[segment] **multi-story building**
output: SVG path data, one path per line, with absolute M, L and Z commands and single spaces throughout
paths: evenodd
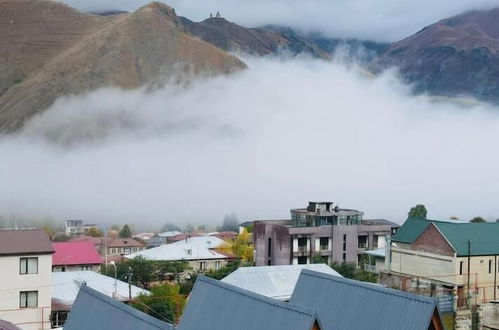
M 381 273 L 380 282 L 388 286 L 397 287 L 403 290 L 445 298 L 454 299 L 455 307 L 462 308 L 481 303 L 499 299 L 499 223 L 462 223 L 454 221 L 441 221 L 416 218 L 409 218 L 392 238 L 389 254 L 387 256 L 387 270 Z
M 88 232 L 88 230 L 94 227 L 98 227 L 94 224 L 85 224 L 84 225 L 83 220 L 67 220 L 65 226 L 65 234 L 69 236 L 73 236 L 84 235 Z
M 25 330 L 50 329 L 51 299 L 52 254 L 54 250 L 48 236 L 44 231 L 38 230 L 0 231 L 0 319 L 6 320 Z
M 384 247 L 386 243 L 386 237 L 395 233 L 399 225 L 382 219 L 363 219 L 363 212 L 350 209 L 342 209 L 337 206 L 333 207 L 333 202 L 309 202 L 308 208 L 291 209 L 291 220 L 255 220 L 254 225 L 255 261 L 257 266 L 267 265 L 310 264 L 314 258 L 321 258 L 326 264 L 333 261 L 340 262 L 348 262 L 357 263 L 361 252 L 365 250 Z

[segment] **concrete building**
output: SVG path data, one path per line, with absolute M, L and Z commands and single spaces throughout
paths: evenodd
M 84 224 L 83 220 L 67 220 L 65 226 L 65 234 L 69 236 L 73 236 L 84 235 L 87 233 L 90 228 L 97 227 L 95 224 Z
M 12 231 L 0 231 L 0 319 L 10 322 L 24 330 L 50 329 L 51 299 L 50 285 L 51 287 L 52 261 L 51 255 L 54 251 L 48 235 L 42 230 L 17 230 Z
M 362 251 L 380 248 L 385 246 L 387 237 L 395 233 L 399 225 L 382 219 L 363 219 L 363 212 L 350 209 L 342 209 L 337 206 L 333 207 L 333 202 L 310 202 L 307 208 L 291 209 L 291 220 L 256 220 L 254 224 L 255 262 L 257 266 L 269 265 L 308 264 L 312 262 L 312 258 L 320 258 L 325 263 L 345 261 L 355 263 L 359 262 L 359 255 Z
M 418 218 L 409 218 L 392 238 L 387 270 L 381 274 L 380 282 L 386 285 L 399 288 L 403 290 L 454 300 L 454 308 L 466 308 L 473 305 L 499 299 L 499 223 L 464 223 L 445 221 L 430 220 Z

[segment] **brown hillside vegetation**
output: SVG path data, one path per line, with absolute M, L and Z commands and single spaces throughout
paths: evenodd
M 132 13 L 113 16 L 100 16 L 82 13 L 62 4 L 50 1 L 10 0 L 0 0 L 0 131 L 15 131 L 34 115 L 46 109 L 60 96 L 87 92 L 103 86 L 117 86 L 125 88 L 134 88 L 160 79 L 180 76 L 188 78 L 200 74 L 208 75 L 228 73 L 247 67 L 239 59 L 216 47 L 191 36 L 184 31 L 173 9 L 161 3 L 151 3 Z

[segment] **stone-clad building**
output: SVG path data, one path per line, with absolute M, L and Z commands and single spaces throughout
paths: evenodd
M 291 220 L 256 220 L 254 224 L 255 262 L 257 266 L 268 265 L 307 264 L 312 263 L 312 258 L 321 257 L 324 262 L 328 263 L 332 261 L 340 262 L 344 261 L 357 263 L 361 252 L 365 250 L 384 247 L 386 243 L 386 237 L 394 233 L 400 225 L 381 219 L 363 219 L 363 212 L 350 209 L 342 209 L 330 202 L 309 202 L 308 208 L 291 209 Z

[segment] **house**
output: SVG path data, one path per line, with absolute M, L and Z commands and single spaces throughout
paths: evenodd
M 161 245 L 157 247 L 128 255 L 124 258 L 132 259 L 140 256 L 148 260 L 167 261 L 188 261 L 190 268 L 194 271 L 198 271 L 202 272 L 219 269 L 226 265 L 228 261 L 228 257 L 207 247 L 212 244 L 204 241 L 196 241 L 200 244 L 190 243 L 185 243 L 185 241 L 180 241 L 176 243 Z
M 122 238 L 102 237 L 98 237 L 82 236 L 70 240 L 73 242 L 91 242 L 97 250 L 104 260 L 106 264 L 110 261 L 121 261 L 123 256 L 131 254 L 137 252 L 142 251 L 146 249 L 146 245 L 132 238 Z
M 179 330 L 220 329 L 254 330 L 273 329 L 300 330 L 322 330 L 321 324 L 315 312 L 307 308 L 275 300 L 201 275 L 197 279 L 178 327 Z
M 291 209 L 291 220 L 255 220 L 253 236 L 255 247 L 255 262 L 257 266 L 272 265 L 303 264 L 310 264 L 314 257 L 320 256 L 324 263 L 339 262 L 345 262 L 358 263 L 363 251 L 384 247 L 386 243 L 386 238 L 395 233 L 399 225 L 383 219 L 363 219 L 363 212 L 351 209 L 344 209 L 334 206 L 332 202 L 309 202 L 307 208 Z
M 52 271 L 51 267 L 54 250 L 47 233 L 42 230 L 0 230 L 0 319 L 10 322 L 24 330 L 50 328 L 51 296 L 50 288 Z
M 384 248 L 380 248 L 372 250 L 367 250 L 362 252 L 363 255 L 367 256 L 367 260 L 362 266 L 364 270 L 374 273 L 378 274 L 386 269 L 385 260 L 387 247 L 382 247 Z
M 499 238 L 499 223 L 465 223 L 453 221 L 442 221 L 417 218 L 408 218 L 397 234 L 393 236 L 390 246 L 390 256 L 387 265 L 387 271 L 382 273 L 380 281 L 384 284 L 397 287 L 403 290 L 448 297 L 455 300 L 455 308 L 459 308 L 498 299 L 499 295 Z
M 233 231 L 222 231 L 218 232 L 215 232 L 207 236 L 211 236 L 219 238 L 223 240 L 233 240 L 237 238 L 238 234 L 237 232 Z
M 57 272 L 52 274 L 51 292 L 52 296 L 52 308 L 51 321 L 52 327 L 63 326 L 70 311 L 76 299 L 81 286 L 85 285 L 101 294 L 114 299 L 122 301 L 127 301 L 136 297 L 140 294 L 149 294 L 149 292 L 140 288 L 108 276 L 103 275 L 92 271 L 73 271 L 71 272 Z
M 221 280 L 223 282 L 267 297 L 283 301 L 289 301 L 299 277 L 301 270 L 306 269 L 341 277 L 342 276 L 326 264 L 309 264 L 307 265 L 287 265 L 269 266 L 241 267 Z
M 181 244 L 179 245 L 185 244 L 198 245 L 203 246 L 209 249 L 214 249 L 219 248 L 226 244 L 224 240 L 214 236 L 200 236 L 196 237 L 187 237 L 183 240 L 172 243 L 170 244 Z
M 92 228 L 97 228 L 97 224 L 85 224 L 84 225 L 83 220 L 67 220 L 65 226 L 65 234 L 69 236 L 71 236 L 86 235 L 88 231 Z
M 103 260 L 96 250 L 93 244 L 89 242 L 58 242 L 52 244 L 54 248 L 55 252 L 52 256 L 52 272 L 58 272 L 73 271 L 90 270 L 96 272 L 100 272 L 100 267 L 103 262 Z
M 437 307 L 437 302 L 433 299 L 383 287 L 376 284 L 362 282 L 308 270 L 302 270 L 290 301 L 292 304 L 304 306 L 315 310 L 322 323 L 324 329 L 349 330 L 444 330 Z
M 178 231 L 166 231 L 168 232 L 163 232 L 158 234 L 157 236 L 167 238 L 175 236 L 182 234 L 182 232 Z
M 111 298 L 85 285 L 82 285 L 75 302 L 64 327 L 64 330 L 87 330 L 91 329 L 120 330 L 169 330 L 174 328 L 171 324 L 157 319 L 121 302 Z

